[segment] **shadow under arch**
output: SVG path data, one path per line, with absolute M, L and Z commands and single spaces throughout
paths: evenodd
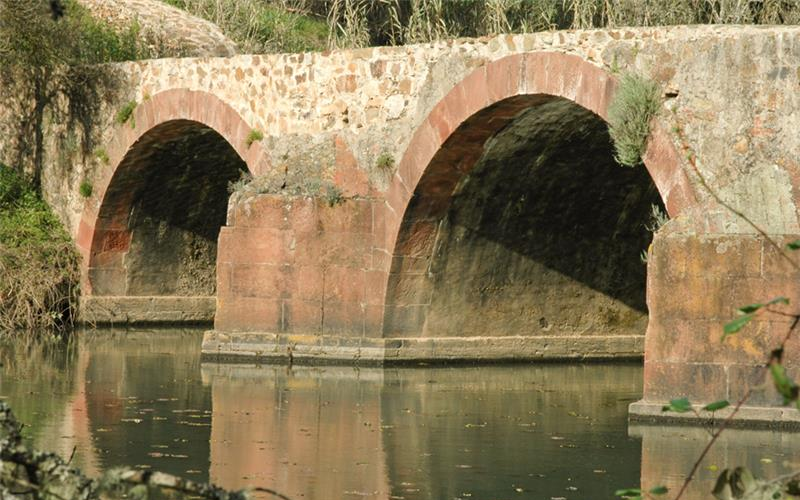
M 268 162 L 266 153 L 259 143 L 248 144 L 247 136 L 252 129 L 233 108 L 215 96 L 204 92 L 184 90 L 170 90 L 155 95 L 138 105 L 129 121 L 117 127 L 108 148 L 109 164 L 96 178 L 94 195 L 86 201 L 78 230 L 77 245 L 83 257 L 82 280 L 84 295 L 128 296 L 207 296 L 214 295 L 217 233 L 225 222 L 228 183 L 247 171 L 255 175 L 266 170 Z
M 644 300 L 645 272 L 637 256 L 648 244 L 642 238 L 650 204 L 663 205 L 673 218 L 694 203 L 695 197 L 668 135 L 656 122 L 644 158 L 647 169 L 627 170 L 614 165 L 613 150 L 606 126 L 607 110 L 616 88 L 616 80 L 603 69 L 575 55 L 541 52 L 509 56 L 477 69 L 454 87 L 434 108 L 414 134 L 386 196 L 386 249 L 391 257 L 386 288 L 383 333 L 385 337 L 515 336 L 524 335 L 643 334 L 647 322 Z M 632 257 L 640 271 L 634 280 L 626 280 L 632 254 L 602 262 L 607 255 L 592 255 L 591 246 L 573 247 L 581 239 L 565 237 L 570 232 L 603 239 L 608 244 L 596 253 L 610 253 L 634 242 Z M 612 220 L 620 208 L 630 220 Z M 582 301 L 593 311 L 573 308 Z

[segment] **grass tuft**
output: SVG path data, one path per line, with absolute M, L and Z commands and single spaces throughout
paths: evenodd
M 77 302 L 79 276 L 78 255 L 70 238 L 52 211 L 30 185 L 13 170 L 0 164 L 0 298 L 0 332 L 9 335 L 21 332 L 27 332 L 38 335 L 45 331 L 63 333 L 71 327 Z
M 116 118 L 117 123 L 121 125 L 124 124 L 130 120 L 132 123 L 132 127 L 134 127 L 132 117 L 137 104 L 136 100 L 131 100 L 126 103 L 117 113 Z
M 253 143 L 263 140 L 264 137 L 262 132 L 253 128 L 248 135 L 246 139 L 246 143 L 249 148 Z
M 82 197 L 88 198 L 92 195 L 93 191 L 93 187 L 91 183 L 84 179 L 79 186 L 79 192 Z
M 627 73 L 622 76 L 613 100 L 609 107 L 608 114 L 609 130 L 616 152 L 615 156 L 618 163 L 625 166 L 633 167 L 643 163 L 641 158 L 645 151 L 650 131 L 650 122 L 657 113 L 661 104 L 660 89 L 657 83 L 635 74 Z

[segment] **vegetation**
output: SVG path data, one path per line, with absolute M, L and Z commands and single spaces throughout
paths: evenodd
M 341 47 L 359 47 L 373 45 L 396 45 L 467 36 L 472 37 L 503 33 L 534 32 L 555 29 L 579 29 L 603 27 L 670 25 L 683 24 L 795 24 L 800 22 L 800 3 L 785 0 L 597 0 L 163 0 L 218 24 L 229 37 L 238 42 L 243 52 L 294 52 Z
M 91 183 L 86 180 L 83 180 L 80 185 L 79 188 L 79 192 L 82 197 L 87 198 L 91 196 L 93 192 L 93 187 Z
M 257 0 L 164 0 L 167 3 L 213 22 L 223 30 L 228 37 L 237 42 L 240 51 L 245 53 L 300 52 L 321 50 L 325 48 L 328 37 L 328 29 L 324 19 L 314 15 L 305 8 L 304 2 L 271 1 Z
M 131 124 L 135 129 L 135 124 L 132 119 L 133 113 L 137 105 L 136 100 L 131 100 L 126 103 L 118 112 L 115 118 L 118 124 L 123 124 L 131 120 Z
M 285 495 L 267 488 L 252 488 L 248 491 L 227 491 L 210 484 L 198 483 L 160 472 L 142 471 L 126 468 L 116 468 L 108 470 L 98 479 L 89 479 L 58 455 L 28 448 L 22 435 L 22 427 L 6 403 L 0 401 L 0 498 L 10 498 L 20 500 L 61 500 L 76 499 L 93 500 L 167 498 L 188 498 L 216 500 L 247 500 L 250 491 L 267 494 L 274 498 L 289 500 Z
M 228 191 L 234 196 L 240 199 L 245 197 L 263 194 L 283 194 L 289 196 L 310 196 L 324 199 L 331 208 L 345 202 L 346 198 L 341 189 L 331 181 L 303 176 L 289 180 L 285 177 L 270 175 L 254 176 L 245 172 L 238 181 L 229 184 Z
M 387 152 L 382 152 L 376 160 L 376 167 L 381 170 L 386 171 L 393 169 L 395 165 L 395 160 L 392 154 Z
M 616 152 L 616 160 L 622 165 L 633 167 L 642 163 L 641 158 L 645 151 L 650 133 L 650 122 L 657 113 L 660 107 L 661 101 L 660 89 L 657 83 L 640 76 L 632 74 L 623 74 L 613 100 L 609 106 L 608 112 L 609 132 L 613 141 Z
M 71 326 L 77 301 L 79 276 L 78 256 L 69 237 L 50 209 L 33 188 L 22 179 L 20 175 L 8 167 L 0 166 L 0 299 L 0 331 L 7 332 L 31 331 L 63 333 Z
M 249 148 L 254 142 L 262 141 L 264 137 L 262 132 L 253 128 L 249 133 L 246 139 L 246 143 Z

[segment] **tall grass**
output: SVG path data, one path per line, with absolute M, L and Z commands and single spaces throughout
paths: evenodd
M 66 332 L 72 325 L 77 302 L 79 277 L 78 257 L 71 240 L 50 209 L 32 187 L 10 168 L 0 165 L 0 337 L 18 332 L 32 332 L 39 335 L 43 332 Z
M 472 37 L 503 33 L 532 32 L 555 29 L 579 29 L 608 27 L 689 24 L 794 24 L 800 22 L 800 3 L 796 0 L 164 0 L 216 23 L 242 46 L 242 51 L 292 51 L 296 50 L 377 45 L 396 45 L 467 36 Z M 259 21 L 264 12 L 274 19 L 270 22 Z

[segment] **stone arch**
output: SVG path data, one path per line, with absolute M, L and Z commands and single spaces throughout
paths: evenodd
M 257 175 L 268 169 L 268 156 L 259 142 L 248 144 L 247 138 L 253 128 L 232 107 L 212 94 L 184 89 L 175 89 L 159 93 L 138 104 L 128 122 L 117 126 L 107 147 L 108 165 L 96 176 L 93 195 L 85 202 L 76 238 L 77 245 L 82 257 L 82 286 L 84 295 L 118 295 L 119 290 L 104 285 L 102 290 L 95 286 L 99 280 L 109 284 L 120 278 L 122 260 L 131 245 L 130 215 L 138 192 L 130 187 L 139 187 L 146 177 L 137 167 L 162 145 L 186 136 L 200 136 L 207 135 L 221 147 L 230 149 L 229 156 L 235 156 L 251 174 Z
M 425 297 L 419 298 L 420 282 L 425 280 L 426 267 L 436 251 L 438 224 L 451 207 L 454 191 L 483 155 L 486 142 L 508 126 L 526 110 L 557 100 L 589 112 L 605 123 L 609 104 L 617 86 L 615 78 L 605 70 L 575 55 L 551 52 L 538 52 L 508 56 L 476 69 L 453 88 L 432 110 L 415 132 L 386 195 L 385 244 L 387 263 L 383 331 L 384 336 L 418 336 L 428 310 Z M 673 217 L 695 204 L 695 196 L 672 143 L 665 130 L 656 123 L 644 159 L 647 170 L 669 214 Z

